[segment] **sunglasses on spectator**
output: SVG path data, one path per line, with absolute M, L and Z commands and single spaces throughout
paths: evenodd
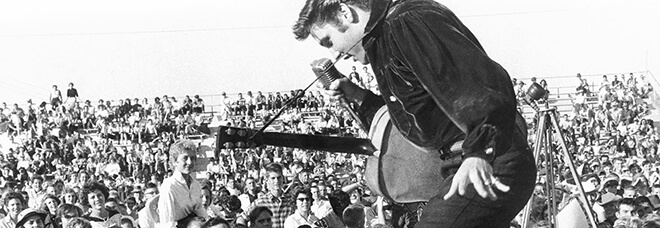
M 306 197 L 304 198 L 297 198 L 297 200 L 303 202 L 301 201 L 306 201 L 310 202 L 311 200 L 311 199 Z

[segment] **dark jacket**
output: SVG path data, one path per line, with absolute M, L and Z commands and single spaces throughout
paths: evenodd
M 389 0 L 372 0 L 371 16 L 366 28 L 367 35 L 362 42 L 376 77 L 382 97 L 370 93 L 358 110 L 365 123 L 370 123 L 373 115 L 380 106 L 386 104 L 394 124 L 408 140 L 419 146 L 432 150 L 439 150 L 448 147 L 457 140 L 465 139 L 463 146 L 465 157 L 481 157 L 490 161 L 494 158 L 493 153 L 484 153 L 485 149 L 493 147 L 496 156 L 507 151 L 511 146 L 516 119 L 522 120 L 516 109 L 516 99 L 509 75 L 502 67 L 488 56 L 476 38 L 449 9 L 433 0 L 403 0 L 393 3 Z

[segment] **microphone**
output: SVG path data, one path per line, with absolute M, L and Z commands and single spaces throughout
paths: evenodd
M 315 60 L 311 63 L 312 69 L 315 74 L 319 79 L 323 85 L 325 89 L 328 89 L 330 84 L 334 81 L 343 77 L 343 76 L 334 66 L 331 60 L 327 58 L 323 58 L 321 59 Z
M 320 81 L 323 85 L 326 90 L 329 89 L 330 84 L 334 81 L 344 77 L 336 68 L 331 60 L 327 58 L 324 58 L 315 60 L 311 63 L 312 69 L 316 76 Z M 340 105 L 347 111 L 351 114 L 352 117 L 356 122 L 361 130 L 365 133 L 367 133 L 367 128 L 352 108 L 349 102 L 343 97 L 339 99 Z

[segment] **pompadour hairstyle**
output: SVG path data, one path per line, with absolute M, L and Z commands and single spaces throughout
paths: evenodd
M 292 28 L 296 39 L 301 41 L 306 39 L 309 37 L 311 28 L 313 24 L 330 22 L 336 25 L 339 23 L 337 16 L 342 3 L 354 6 L 366 11 L 370 11 L 370 0 L 307 0 L 304 5 L 299 14 L 299 18 L 293 26 Z

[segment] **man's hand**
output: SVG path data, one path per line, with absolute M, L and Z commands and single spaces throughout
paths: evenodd
M 357 85 L 353 83 L 346 77 L 341 78 L 333 81 L 328 87 L 325 92 L 329 97 L 337 100 L 343 97 L 348 101 L 357 103 L 358 105 L 361 104 L 366 94 L 366 91 Z
M 471 157 L 464 160 L 454 177 L 453 176 L 452 184 L 448 193 L 444 197 L 445 201 L 457 193 L 457 190 L 459 195 L 465 195 L 467 186 L 471 183 L 479 195 L 484 198 L 488 197 L 492 200 L 496 200 L 497 197 L 493 190 L 493 186 L 503 192 L 509 192 L 510 187 L 501 183 L 498 179 L 493 176 L 492 166 L 484 159 L 475 157 Z

